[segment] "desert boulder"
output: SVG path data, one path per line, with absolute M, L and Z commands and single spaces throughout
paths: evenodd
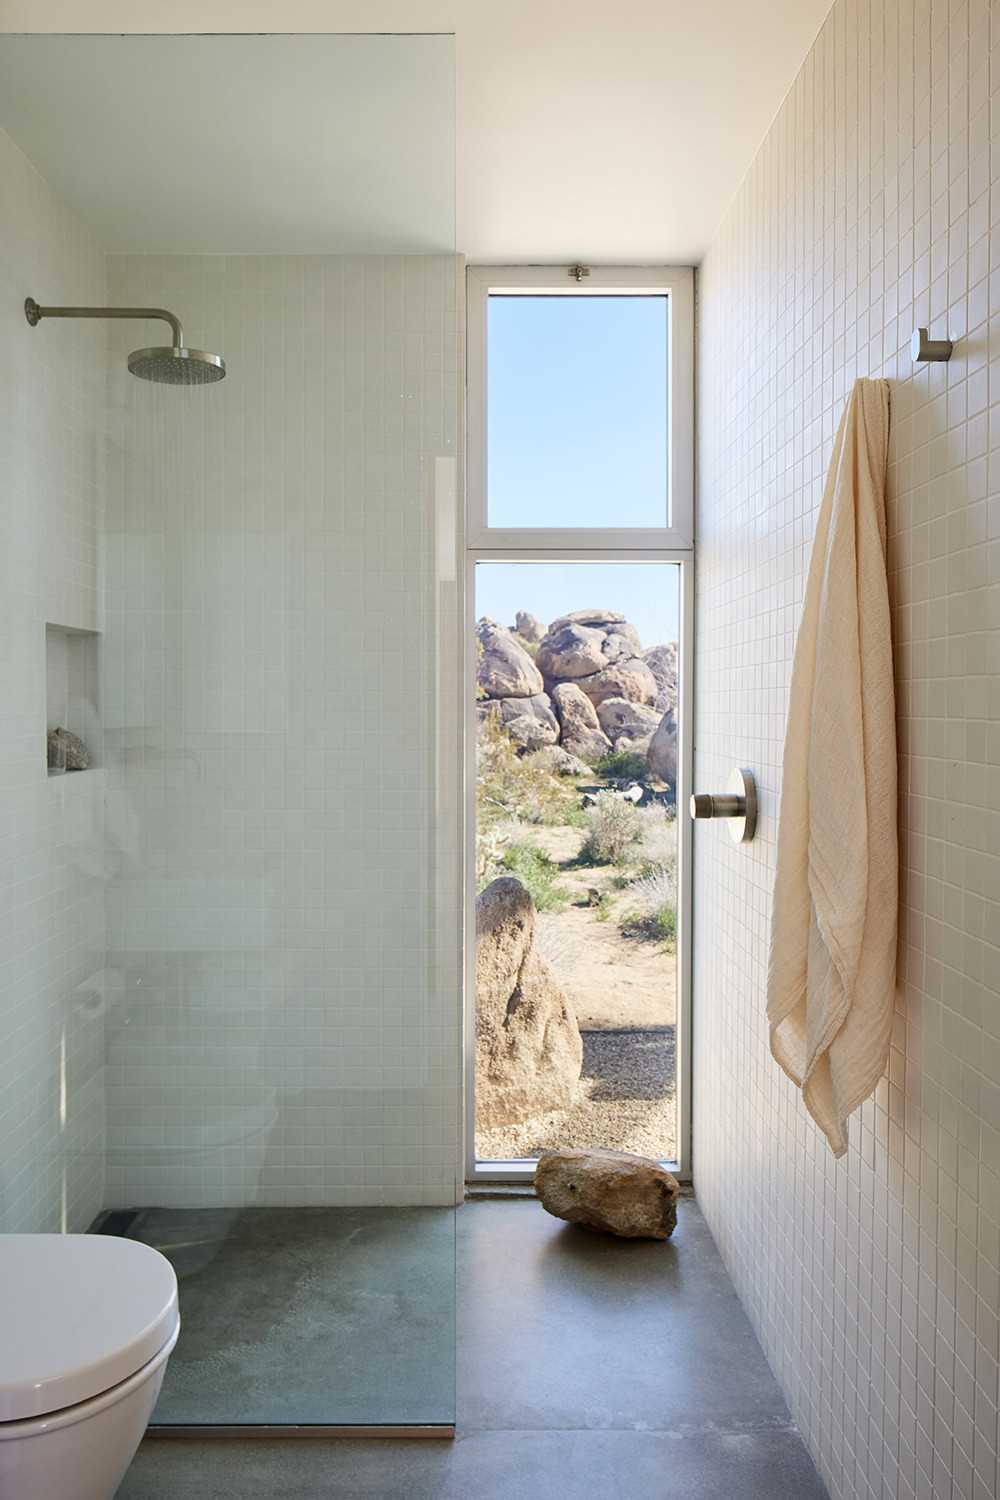
M 611 750 L 611 742 L 601 729 L 596 710 L 586 695 L 576 683 L 566 682 L 556 686 L 552 693 L 552 702 L 561 726 L 561 745 L 569 752 L 591 765 Z
M 676 1204 L 679 1192 L 679 1182 L 655 1160 L 613 1150 L 564 1148 L 541 1153 L 533 1181 L 542 1206 L 553 1216 L 594 1230 L 628 1238 L 668 1239 L 676 1225 Z
M 651 772 L 657 777 L 673 786 L 676 786 L 677 770 L 677 727 L 673 709 L 667 709 L 654 733 L 647 752 L 647 763 Z
M 484 617 L 476 625 L 476 634 L 481 647 L 477 672 L 477 683 L 482 694 L 486 699 L 527 698 L 534 697 L 543 693 L 544 685 L 540 672 L 530 656 L 505 628 Z
M 577 1096 L 583 1056 L 582 1040 L 573 1008 L 534 945 L 535 912 L 529 891 L 514 877 L 500 877 L 485 888 L 476 901 L 476 1122 L 479 1129 L 514 1123 L 569 1106 Z
M 598 705 L 597 712 L 601 728 L 617 748 L 619 740 L 626 736 L 630 741 L 637 741 L 653 734 L 658 726 L 660 718 L 655 709 L 623 698 L 613 697 L 604 700 Z

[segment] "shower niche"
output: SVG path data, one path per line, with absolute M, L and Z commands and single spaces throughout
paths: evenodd
M 59 775 L 65 770 L 93 769 L 101 763 L 101 729 L 99 695 L 99 632 L 46 623 L 46 737 L 45 758 L 49 775 Z M 88 766 L 80 767 L 78 754 L 73 754 L 73 741 L 63 744 L 60 753 L 53 746 L 52 736 L 57 729 L 81 742 L 85 748 Z

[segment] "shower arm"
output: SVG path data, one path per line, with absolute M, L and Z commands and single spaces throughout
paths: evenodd
M 165 321 L 171 326 L 175 348 L 184 348 L 184 338 L 181 323 L 175 315 L 165 309 L 148 307 L 128 308 L 106 307 L 57 307 L 41 306 L 30 296 L 25 302 L 25 315 L 29 324 L 34 327 L 43 318 L 67 318 L 128 319 L 132 320 L 153 319 Z

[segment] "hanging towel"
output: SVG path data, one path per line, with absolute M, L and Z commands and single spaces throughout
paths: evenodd
M 784 755 L 768 981 L 770 1040 L 774 1058 L 802 1091 L 804 1103 L 838 1157 L 847 1150 L 847 1118 L 874 1090 L 887 1062 L 894 1004 L 898 885 L 895 716 L 886 552 L 885 480 L 889 416 L 888 384 L 884 381 L 857 380 L 840 422 L 818 519 L 794 659 Z

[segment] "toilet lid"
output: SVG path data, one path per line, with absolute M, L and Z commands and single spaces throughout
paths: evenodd
M 79 1403 L 112 1388 L 149 1362 L 172 1336 L 178 1320 L 177 1282 L 173 1267 L 161 1253 L 140 1242 L 101 1235 L 0 1234 L 0 1422 L 36 1417 Z

